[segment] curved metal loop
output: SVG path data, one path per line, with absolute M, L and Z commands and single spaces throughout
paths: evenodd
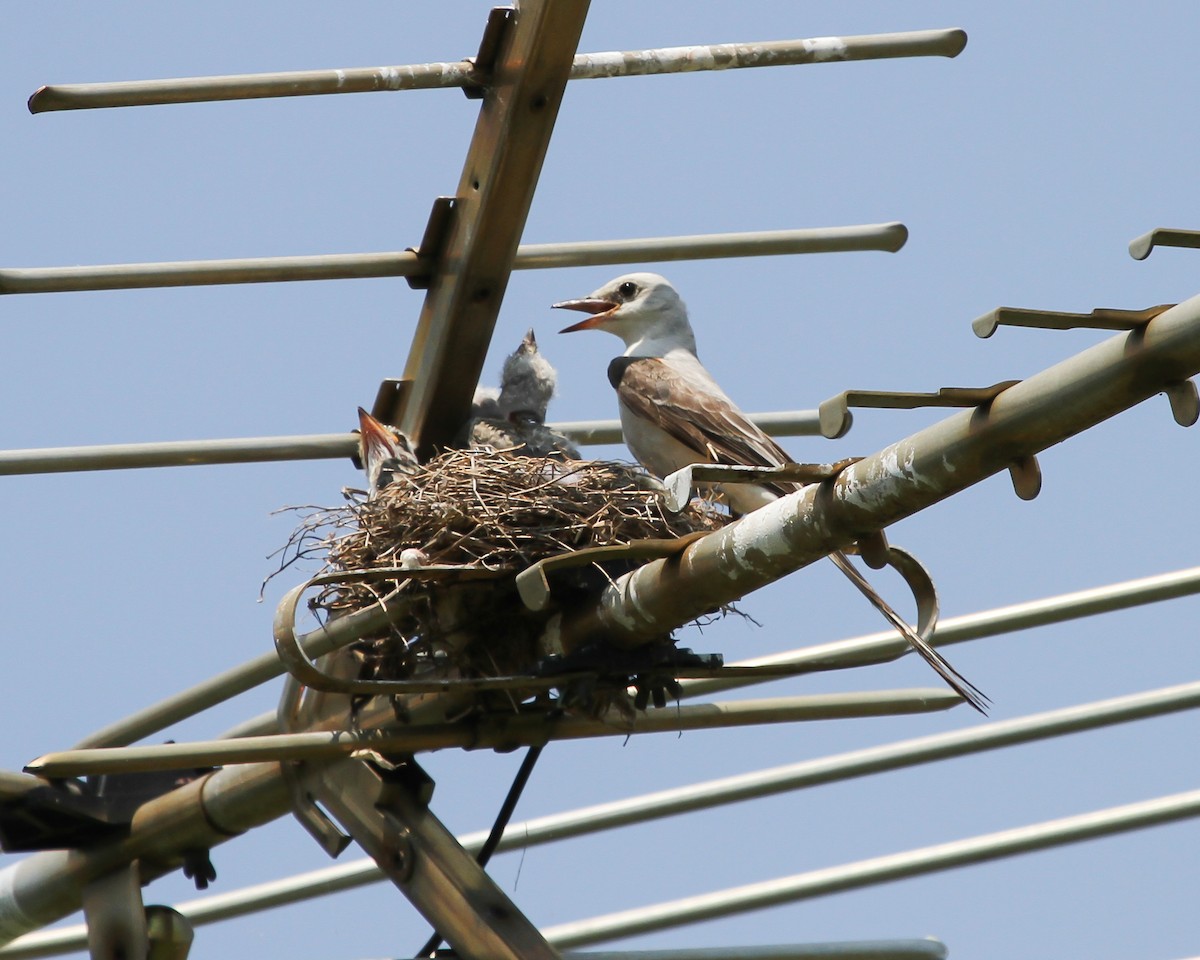
M 280 766 L 281 774 L 290 796 L 292 813 L 300 824 L 331 858 L 337 858 L 351 842 L 352 838 L 345 834 L 320 808 L 305 785 L 302 773 L 304 763 L 281 761 Z M 283 734 L 295 732 L 301 728 L 299 716 L 304 687 L 290 670 L 284 677 L 284 684 L 277 710 L 277 725 Z M 276 611 L 275 630 L 278 634 L 283 611 L 287 610 L 294 623 L 295 608 L 299 598 L 312 583 L 306 583 L 288 592 Z M 284 659 L 285 668 L 289 662 Z
M 335 676 L 318 669 L 304 652 L 295 629 L 295 616 L 300 596 L 311 587 L 325 583 L 372 579 L 399 580 L 440 578 L 453 579 L 493 579 L 505 575 L 501 572 L 478 568 L 445 567 L 404 568 L 396 567 L 349 571 L 320 575 L 289 591 L 278 606 L 273 627 L 274 642 L 281 661 L 292 678 L 306 687 L 324 692 L 354 695 L 394 695 L 449 692 L 456 690 L 484 691 L 538 688 L 551 689 L 570 677 L 564 674 L 552 677 L 511 676 L 479 678 L 447 678 L 427 680 L 357 680 Z M 385 610 L 403 589 L 402 585 L 378 601 Z
M 914 555 L 897 546 L 889 545 L 884 555 L 886 565 L 892 567 L 905 581 L 913 595 L 917 609 L 917 634 L 927 642 L 931 640 L 941 612 L 936 588 L 929 573 Z
M 534 563 L 516 575 L 516 583 L 519 595 L 528 609 L 539 612 L 548 609 L 551 601 L 551 588 L 547 574 L 553 571 L 613 560 L 650 560 L 673 556 L 697 539 L 707 535 L 708 531 L 696 531 L 677 538 L 636 540 L 625 544 L 616 544 L 587 548 L 547 557 Z
M 289 590 L 278 605 L 273 625 L 273 637 L 277 653 L 292 682 L 325 690 L 321 685 L 326 675 L 315 668 L 304 653 L 295 630 L 296 609 L 300 598 L 307 590 L 316 585 L 321 578 L 314 578 Z M 298 708 L 299 698 L 297 694 L 292 709 Z M 281 698 L 280 711 L 284 709 L 284 702 Z
M 287 672 L 277 711 L 278 725 L 283 732 L 295 732 L 300 726 L 301 703 L 305 687 L 327 692 L 360 693 L 362 684 L 329 675 L 315 667 L 305 654 L 295 630 L 296 612 L 302 595 L 313 587 L 328 583 L 375 579 L 408 580 L 421 577 L 448 577 L 451 572 L 461 579 L 497 575 L 491 571 L 474 571 L 467 574 L 461 567 L 430 567 L 418 569 L 382 568 L 319 575 L 288 591 L 277 608 L 273 626 L 273 635 L 277 652 Z M 290 795 L 293 816 L 331 857 L 336 858 L 352 841 L 318 805 L 304 783 L 304 762 L 281 762 L 281 771 Z M 401 592 L 401 585 L 380 600 L 380 605 L 387 612 L 387 604 Z M 406 692 L 425 692 L 415 690 L 410 682 Z
M 934 647 L 931 641 L 939 618 L 939 604 L 935 587 L 929 573 L 913 555 L 899 547 L 889 546 L 885 554 L 886 564 L 896 570 L 906 582 L 917 604 L 918 617 L 915 631 L 901 619 L 891 620 L 914 649 L 947 683 L 960 696 L 980 713 L 986 714 L 990 699 L 954 668 Z

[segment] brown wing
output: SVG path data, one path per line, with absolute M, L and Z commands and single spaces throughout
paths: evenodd
M 621 402 L 633 412 L 658 426 L 677 440 L 712 462 L 753 466 L 780 466 L 794 461 L 787 453 L 739 410 L 698 363 L 692 369 L 682 369 L 658 358 L 621 357 L 611 363 L 608 373 Z M 793 489 L 792 485 L 781 485 L 786 489 Z

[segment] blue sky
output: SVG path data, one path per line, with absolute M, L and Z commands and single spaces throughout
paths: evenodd
M 1163 249 L 1137 264 L 1126 243 L 1154 226 L 1200 228 L 1193 70 L 1200 11 L 1192 4 L 722 3 L 595 2 L 580 51 L 962 27 L 971 39 L 959 57 L 583 82 L 569 86 L 524 237 L 526 243 L 903 221 L 911 233 L 903 251 L 658 265 L 688 301 L 704 361 L 746 410 L 808 408 L 849 387 L 923 391 L 1028 376 L 1106 336 L 1005 329 L 986 342 L 972 336 L 970 320 L 1000 305 L 1076 311 L 1175 302 L 1195 294 L 1200 252 Z M 474 53 L 489 4 L 263 3 L 12 5 L 0 45 L 0 265 L 12 267 L 392 250 L 417 243 L 434 197 L 454 190 L 478 106 L 454 90 L 28 115 L 24 101 L 40 84 L 454 60 Z M 272 513 L 286 504 L 335 504 L 358 476 L 346 461 L 3 478 L 7 515 L 5 643 L 11 668 L 0 675 L 0 768 L 13 769 L 151 702 L 270 649 L 270 617 L 288 578 L 257 591 L 294 519 Z M 421 299 L 400 279 L 5 297 L 4 448 L 346 431 L 383 378 L 400 374 Z M 497 858 L 493 875 L 537 923 L 547 925 L 1194 788 L 1195 716 L 1181 715 L 772 798 Z M 622 944 L 661 947 L 939 936 L 957 957 L 1180 958 L 1200 951 L 1194 923 L 1197 825 L 1186 823 L 641 937 Z M 1043 454 L 1043 495 L 1024 504 L 998 476 L 889 530 L 931 568 L 947 617 L 1196 565 L 1195 442 L 1159 397 Z M 1187 599 L 951 647 L 951 661 L 994 699 L 996 720 L 1195 679 L 1197 600 Z M 945 714 L 551 746 L 517 812 L 529 816 L 982 722 L 962 708 Z M 426 925 L 391 887 L 380 885 L 199 930 L 193 956 L 402 956 L 426 939 Z M 553 419 L 591 419 L 615 414 L 603 368 L 619 347 L 610 336 L 553 337 L 563 322 L 547 305 L 592 291 L 622 268 L 517 272 L 510 283 L 485 377 L 531 324 L 562 377 Z M 736 659 L 880 630 L 872 610 L 821 563 L 745 600 L 761 629 L 735 619 L 684 636 L 685 645 Z M 286 819 L 215 850 L 219 892 L 325 865 L 326 857 L 296 824 Z M 487 826 L 518 763 L 513 756 L 436 754 L 437 810 L 456 831 Z M 866 454 L 939 418 L 937 412 L 862 412 L 844 440 L 786 439 L 798 460 Z M 774 684 L 756 695 L 933 685 L 937 681 L 915 657 L 894 664 Z M 164 732 L 177 740 L 210 736 L 275 705 L 276 683 Z M 146 902 L 175 902 L 195 895 L 180 877 L 150 887 Z

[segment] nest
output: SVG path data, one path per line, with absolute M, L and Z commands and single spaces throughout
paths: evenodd
M 527 673 L 545 652 L 538 645 L 546 621 L 555 611 L 532 612 L 519 600 L 514 575 L 541 559 L 583 549 L 711 531 L 729 521 L 727 515 L 700 501 L 675 515 L 666 511 L 656 485 L 638 468 L 607 461 L 561 461 L 474 449 L 449 451 L 397 478 L 373 497 L 347 491 L 348 505 L 309 518 L 291 540 L 294 557 L 320 552 L 326 561 L 322 574 L 346 574 L 312 598 L 309 606 L 334 618 L 374 605 L 384 596 L 402 599 L 406 612 L 390 633 L 363 641 L 354 648 L 363 665 L 361 676 L 372 679 L 405 679 L 432 665 L 465 677 Z M 582 600 L 634 565 L 628 561 L 582 567 L 555 583 L 555 597 L 565 603 Z M 491 571 L 493 579 L 361 578 L 360 571 L 414 566 L 449 566 L 472 572 Z

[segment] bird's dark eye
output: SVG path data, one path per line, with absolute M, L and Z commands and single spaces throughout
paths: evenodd
M 629 281 L 624 281 L 618 288 L 618 293 L 627 300 L 635 296 L 638 290 L 636 283 Z

